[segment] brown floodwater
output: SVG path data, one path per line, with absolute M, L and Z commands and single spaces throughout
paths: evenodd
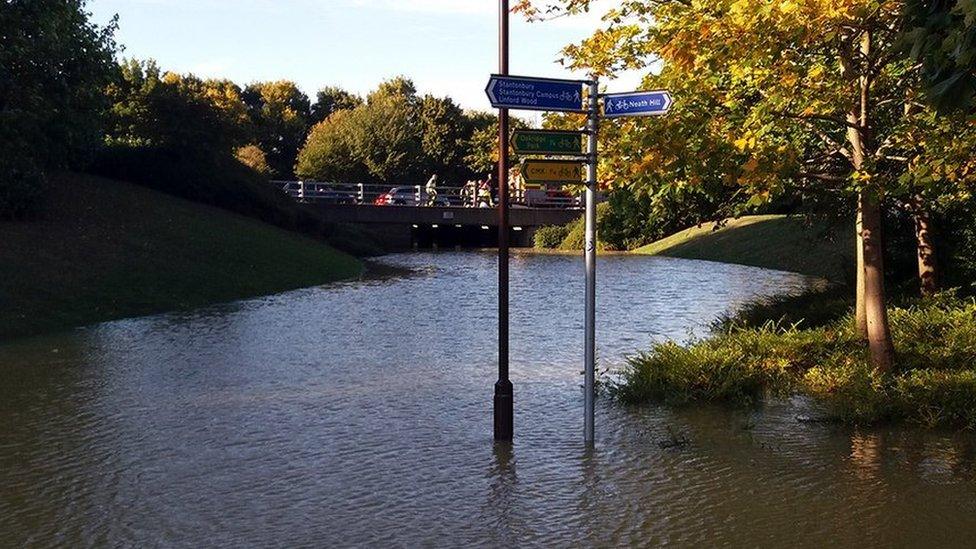
M 772 402 L 758 409 L 622 407 L 602 398 L 597 403 L 597 447 L 589 452 L 582 443 L 582 263 L 573 256 L 518 256 L 512 260 L 512 375 L 516 393 L 516 440 L 511 448 L 492 445 L 491 400 L 495 369 L 495 259 L 483 252 L 393 255 L 383 261 L 419 270 L 416 275 L 333 285 L 194 311 L 107 323 L 62 334 L 0 345 L 0 547 L 158 546 L 593 546 L 630 545 L 802 547 L 973 547 L 976 543 L 976 441 L 972 435 L 905 428 L 858 429 L 797 420 L 820 412 L 802 398 Z M 704 334 L 714 318 L 757 296 L 798 290 L 810 282 L 801 276 L 746 267 L 674 259 L 612 256 L 600 260 L 598 342 L 601 368 L 618 369 L 626 356 L 658 340 Z

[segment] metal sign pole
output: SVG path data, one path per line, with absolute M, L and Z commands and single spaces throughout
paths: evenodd
M 589 83 L 587 134 L 588 132 L 588 150 L 585 225 L 585 269 L 586 273 L 585 296 L 585 374 L 584 435 L 585 444 L 591 448 L 594 444 L 595 354 L 596 275 L 596 260 L 597 226 L 596 205 L 598 147 L 599 113 L 599 91 L 598 78 Z
M 513 437 L 513 386 L 509 378 L 509 188 L 508 182 L 509 162 L 508 156 L 509 136 L 509 114 L 507 108 L 500 108 L 499 113 L 498 205 L 499 220 L 498 235 L 498 379 L 494 387 L 494 440 L 499 441 L 511 441 Z M 500 0 L 499 29 L 499 73 L 506 76 L 509 71 L 509 0 Z

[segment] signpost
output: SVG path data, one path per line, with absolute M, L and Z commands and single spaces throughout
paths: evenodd
M 667 91 L 658 90 L 654 91 L 608 94 L 604 95 L 604 118 L 612 118 L 630 116 L 649 116 L 666 114 L 670 109 L 673 103 L 672 95 Z
M 526 183 L 530 184 L 545 183 L 571 183 L 578 184 L 582 182 L 584 161 L 575 160 L 523 160 L 521 169 L 521 173 Z
M 492 75 L 486 88 L 486 93 L 493 107 L 526 110 L 569 112 L 582 112 L 582 87 L 585 81 L 526 77 L 497 74 Z
M 509 113 L 507 108 L 499 108 L 498 141 L 499 151 L 498 174 L 499 190 L 498 211 L 499 215 L 498 242 L 498 377 L 494 387 L 493 410 L 493 431 L 495 442 L 512 442 L 514 432 L 514 390 L 509 375 L 509 202 L 508 188 L 509 166 L 508 152 L 509 124 Z M 499 0 L 499 70 L 502 79 L 509 71 L 509 0 Z M 490 81 L 489 90 L 494 86 Z
M 604 100 L 603 114 L 605 118 L 660 115 L 666 114 L 674 103 L 671 94 L 663 90 L 600 95 L 598 81 L 562 80 L 508 75 L 509 0 L 499 0 L 499 74 L 492 75 L 485 91 L 493 107 L 499 110 L 499 360 L 494 402 L 494 433 L 496 441 L 511 441 L 513 437 L 513 389 L 509 377 L 509 340 L 508 159 L 509 109 L 586 113 L 586 132 L 535 130 L 517 130 L 511 138 L 511 144 L 517 154 L 578 157 L 585 156 L 585 160 L 528 159 L 522 162 L 522 175 L 527 183 L 578 183 L 582 181 L 584 164 L 586 168 L 586 199 L 584 251 L 586 280 L 585 285 L 584 376 L 584 441 L 589 448 L 594 445 L 596 266 L 596 205 L 600 98 Z M 586 108 L 583 105 L 583 85 L 587 86 Z M 583 136 L 586 136 L 586 155 L 582 154 Z
M 512 146 L 516 154 L 560 155 L 573 156 L 582 156 L 583 132 L 548 130 L 515 130 L 512 140 Z

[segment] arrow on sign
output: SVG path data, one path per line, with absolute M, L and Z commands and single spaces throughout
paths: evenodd
M 625 93 L 604 95 L 604 117 L 609 118 L 632 116 L 639 116 L 662 115 L 667 113 L 673 104 L 673 99 L 669 91 L 663 90 Z
M 581 183 L 583 172 L 583 162 L 568 160 L 524 160 L 521 166 L 521 173 L 526 183 L 532 184 L 543 183 Z
M 486 93 L 493 107 L 527 110 L 570 112 L 582 112 L 582 85 L 586 82 L 577 80 L 562 80 L 516 76 L 492 75 L 486 88 Z

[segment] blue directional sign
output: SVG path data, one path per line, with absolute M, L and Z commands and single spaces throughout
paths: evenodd
M 632 116 L 638 116 L 661 115 L 666 114 L 673 104 L 672 95 L 667 91 L 661 90 L 625 93 L 604 95 L 604 117 L 609 118 Z
M 578 80 L 562 80 L 515 76 L 493 75 L 485 89 L 493 108 L 508 108 L 522 110 L 556 111 L 565 112 L 582 112 L 582 87 L 585 82 Z

